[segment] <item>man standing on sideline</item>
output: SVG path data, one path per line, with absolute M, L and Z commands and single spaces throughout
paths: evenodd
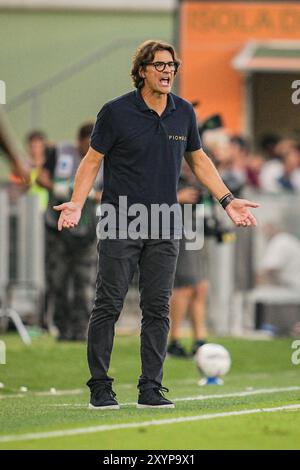
M 257 222 L 247 207 L 259 207 L 256 203 L 234 198 L 222 181 L 214 166 L 202 149 L 195 115 L 191 104 L 171 93 L 172 84 L 180 63 L 172 46 L 158 41 L 150 40 L 140 45 L 134 55 L 131 74 L 136 90 L 110 101 L 100 110 L 91 139 L 91 145 L 77 172 L 71 201 L 54 207 L 61 212 L 58 224 L 59 230 L 71 228 L 77 225 L 81 216 L 81 210 L 98 172 L 101 162 L 104 157 L 104 186 L 102 202 L 111 204 L 118 214 L 121 210 L 120 196 L 127 196 L 128 206 L 139 203 L 151 210 L 154 204 L 164 204 L 170 207 L 177 203 L 177 186 L 183 154 L 200 182 L 205 185 L 220 202 L 235 225 L 252 226 Z M 159 228 L 159 237 L 141 237 L 136 239 L 130 235 L 130 226 L 125 231 L 128 235 L 124 240 L 124 227 L 118 226 L 116 217 L 116 227 L 118 236 L 114 239 L 106 238 L 99 242 L 99 260 L 95 301 L 90 320 L 88 339 L 88 361 L 92 378 L 87 383 L 91 391 L 90 409 L 119 409 L 112 387 L 112 379 L 107 375 L 113 343 L 115 323 L 120 314 L 130 281 L 138 264 L 140 275 L 139 279 L 140 303 L 142 314 L 141 339 L 141 353 L 142 371 L 138 385 L 139 390 L 138 407 L 174 407 L 173 403 L 164 397 L 163 392 L 168 390 L 162 387 L 163 365 L 166 354 L 169 325 L 169 303 L 174 277 L 179 241 L 176 237 L 179 228 L 174 224 L 169 232 L 170 236 L 166 239 L 163 227 Z

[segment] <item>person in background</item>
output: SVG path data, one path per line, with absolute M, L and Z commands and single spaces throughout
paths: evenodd
M 260 190 L 261 186 L 260 175 L 265 162 L 263 155 L 257 152 L 251 152 L 248 157 L 247 160 L 246 168 L 247 182 L 247 186 L 253 189 Z
M 261 137 L 259 144 L 260 148 L 260 149 L 263 154 L 266 161 L 269 161 L 280 160 L 280 156 L 278 152 L 278 144 L 279 144 L 281 140 L 279 136 L 275 134 L 266 134 Z
M 228 153 L 229 153 L 229 167 L 227 171 L 225 170 L 221 173 L 228 186 L 232 192 L 236 197 L 240 196 L 241 192 L 245 186 L 247 181 L 247 176 L 246 167 L 249 155 L 249 145 L 246 139 L 239 135 L 234 135 L 230 137 Z
M 274 306 L 278 305 L 285 306 L 295 305 L 299 301 L 300 281 L 299 275 L 300 271 L 300 239 L 293 234 L 288 232 L 280 214 L 270 214 L 270 220 L 263 223 L 262 228 L 263 233 L 266 239 L 266 243 L 257 266 L 256 281 L 255 287 L 247 292 L 246 297 L 245 312 L 252 325 L 264 330 L 273 336 L 278 333 L 277 326 L 280 330 L 285 329 L 285 335 L 289 330 L 292 335 L 297 332 L 299 323 L 297 322 L 287 328 L 288 318 L 279 318 L 273 309 L 268 311 L 265 310 L 265 306 Z
M 297 144 L 296 142 L 289 139 L 282 139 L 277 141 L 277 143 L 273 142 L 266 150 L 266 146 L 262 147 L 264 152 L 265 162 L 261 170 L 260 177 L 260 186 L 263 192 L 278 192 L 278 179 L 282 174 L 283 162 L 282 164 L 283 155 L 288 152 L 290 148 Z
M 288 191 L 289 192 L 299 192 L 300 188 L 300 145 L 295 141 L 286 139 L 279 142 L 277 146 L 277 151 L 280 156 L 281 160 L 270 160 L 263 165 L 260 176 L 260 185 L 262 190 L 266 192 L 277 193 Z
M 261 169 L 259 177 L 259 187 L 264 191 L 274 191 L 274 180 L 279 176 L 281 172 L 282 162 L 281 163 L 282 158 L 281 154 L 282 152 L 281 147 L 286 145 L 287 139 L 281 139 L 278 135 L 274 134 L 266 134 L 261 137 L 259 144 L 259 147 L 262 153 L 264 159 L 264 163 Z
M 78 226 L 68 231 L 58 232 L 57 225 L 59 214 L 53 210 L 53 206 L 69 200 L 73 186 L 75 173 L 82 159 L 89 147 L 90 138 L 93 128 L 93 123 L 85 123 L 80 128 L 77 135 L 77 145 L 62 143 L 51 149 L 38 180 L 39 183 L 49 190 L 49 201 L 45 216 L 46 232 L 46 268 L 47 273 L 46 280 L 47 286 L 48 308 L 53 310 L 53 319 L 54 325 L 58 331 L 58 341 L 85 340 L 90 310 L 92 302 L 92 285 L 95 280 L 96 270 L 96 227 L 97 223 L 96 208 L 101 196 L 100 183 L 96 182 L 97 189 L 92 189 L 84 206 L 81 220 Z
M 258 285 L 271 286 L 291 289 L 296 292 L 300 290 L 300 241 L 296 236 L 285 231 L 279 222 L 268 222 L 263 227 L 263 231 L 267 241 L 267 245 L 262 258 L 257 276 L 257 281 Z
M 30 160 L 30 185 L 27 193 L 37 195 L 39 202 L 40 211 L 44 212 L 46 210 L 48 202 L 48 193 L 47 189 L 42 186 L 37 182 L 39 175 L 42 170 L 45 163 L 46 157 L 46 136 L 41 130 L 36 130 L 29 133 L 26 138 L 27 150 Z
M 246 165 L 249 152 L 249 147 L 247 142 L 242 136 L 230 136 L 226 129 L 218 129 L 214 130 L 206 130 L 203 135 L 203 142 L 212 157 L 219 172 L 223 180 L 233 194 L 237 197 L 239 197 L 247 181 Z
M 29 171 L 28 156 L 16 137 L 2 106 L 0 106 L 0 158 L 4 158 L 8 165 L 7 167 L 4 163 L 3 174 L 1 174 L 0 183 L 8 192 L 9 200 L 14 203 L 18 198 L 21 195 L 28 189 L 30 182 Z
M 299 144 L 290 148 L 287 152 L 283 154 L 283 158 L 282 162 L 283 164 L 282 171 L 281 175 L 277 178 L 278 185 L 280 189 L 291 192 L 300 192 L 300 146 Z
M 204 247 L 199 250 L 188 250 L 185 248 L 186 238 L 180 240 L 179 252 L 175 275 L 174 288 L 170 303 L 170 317 L 171 321 L 170 330 L 170 337 L 167 351 L 169 356 L 178 357 L 187 357 L 196 353 L 199 347 L 205 344 L 207 334 L 205 324 L 205 317 L 206 301 L 209 284 L 207 278 L 206 269 L 207 261 Z M 178 201 L 181 205 L 186 204 L 195 204 L 201 202 L 201 193 L 200 186 L 187 163 L 183 161 L 182 172 L 179 182 L 177 196 Z M 191 322 L 193 335 L 193 344 L 190 355 L 181 343 L 181 334 L 182 322 L 188 313 Z M 196 217 L 195 206 L 193 212 L 193 217 Z

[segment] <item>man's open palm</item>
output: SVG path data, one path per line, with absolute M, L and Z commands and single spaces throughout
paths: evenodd
M 79 206 L 75 203 L 73 202 L 67 202 L 57 206 L 53 206 L 53 208 L 57 211 L 61 211 L 61 213 L 58 222 L 58 230 L 60 231 L 64 228 L 72 228 L 78 225 L 81 215 L 81 210 Z
M 258 208 L 260 204 L 249 201 L 245 199 L 235 199 L 231 201 L 225 209 L 228 215 L 235 224 L 235 225 L 244 227 L 249 226 L 257 226 L 257 222 L 254 216 L 253 216 L 248 208 Z

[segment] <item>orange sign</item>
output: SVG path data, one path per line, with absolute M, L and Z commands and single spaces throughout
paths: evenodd
M 235 132 L 243 130 L 244 101 L 243 97 L 245 76 L 233 68 L 232 60 L 244 47 L 250 40 L 295 39 L 300 40 L 300 4 L 295 2 L 221 2 L 187 1 L 181 3 L 180 18 L 180 54 L 183 61 L 180 78 L 180 94 L 188 100 L 199 100 L 201 104 L 199 111 L 201 119 L 215 113 L 221 113 L 225 122 L 225 126 Z

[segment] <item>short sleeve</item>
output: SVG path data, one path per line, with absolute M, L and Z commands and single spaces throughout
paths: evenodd
M 188 134 L 187 142 L 186 151 L 189 152 L 195 151 L 201 149 L 202 145 L 201 140 L 199 133 L 197 121 L 197 119 L 193 108 L 191 108 L 191 113 L 190 124 Z
M 113 122 L 112 111 L 108 105 L 104 105 L 98 114 L 97 118 L 91 137 L 90 144 L 92 148 L 100 153 L 104 154 L 108 153 L 115 143 L 116 141 L 116 134 L 115 123 Z

